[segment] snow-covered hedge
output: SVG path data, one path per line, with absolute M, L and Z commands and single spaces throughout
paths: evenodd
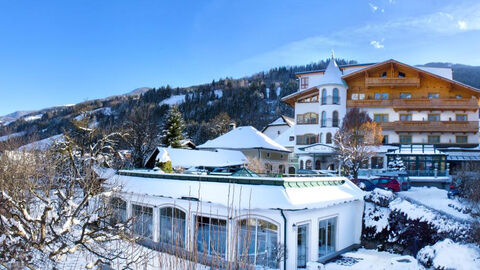
M 435 245 L 423 247 L 417 254 L 417 260 L 424 265 L 428 267 L 432 267 L 435 269 L 455 269 L 460 270 L 480 269 L 480 248 L 471 244 L 461 244 L 453 242 L 451 239 L 446 239 L 433 244 Z
M 433 244 L 446 238 L 450 238 L 456 241 L 466 241 L 470 232 L 470 224 L 461 222 L 444 215 L 441 213 L 423 206 L 415 204 L 397 196 L 389 191 L 376 189 L 365 196 L 365 204 L 362 239 L 364 246 L 371 248 L 377 248 L 381 250 L 388 250 L 400 253 L 415 255 L 422 247 Z

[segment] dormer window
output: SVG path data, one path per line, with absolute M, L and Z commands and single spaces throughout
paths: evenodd
M 386 78 L 387 76 L 387 72 L 383 72 L 380 77 L 382 78 Z
M 398 78 L 405 78 L 405 73 L 401 72 L 398 72 Z

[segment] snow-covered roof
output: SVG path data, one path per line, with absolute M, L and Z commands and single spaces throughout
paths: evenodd
M 277 143 L 285 147 L 294 147 L 295 145 L 295 140 L 290 140 L 291 135 L 292 136 L 295 136 L 294 127 L 295 126 L 292 126 L 282 133 L 276 138 L 273 140 Z
M 329 63 L 323 75 L 324 76 L 321 76 L 319 81 L 318 86 L 325 85 L 334 84 L 339 85 L 343 85 L 347 88 L 347 85 L 342 78 L 343 75 L 338 66 L 335 60 L 332 58 Z
M 242 152 L 233 150 L 218 150 L 214 151 L 202 150 L 195 150 L 175 148 L 170 148 L 158 147 L 156 152 L 155 160 L 159 160 L 163 162 L 170 160 L 172 164 L 172 167 L 180 167 L 184 168 L 197 167 L 221 167 L 242 165 L 248 162 L 248 160 Z
M 290 151 L 256 129 L 251 126 L 244 126 L 233 129 L 229 132 L 214 139 L 210 140 L 205 143 L 196 147 L 199 149 L 236 149 L 240 150 L 247 149 L 264 149 L 276 151 L 286 152 L 290 152 Z
M 132 171 L 120 171 L 119 175 L 109 178 L 111 182 L 122 186 L 124 192 L 129 192 L 140 195 L 147 195 L 168 197 L 179 199 L 183 197 L 196 198 L 200 201 L 221 205 L 226 207 L 233 206 L 239 209 L 251 210 L 256 209 L 275 209 L 279 208 L 288 209 L 323 208 L 333 205 L 363 199 L 364 192 L 344 177 L 295 177 L 282 179 L 261 177 L 236 177 L 202 176 L 179 174 L 159 174 L 154 172 L 128 173 Z M 270 181 L 275 184 L 239 184 L 235 181 L 263 181 Z M 290 185 L 289 182 L 298 184 L 300 180 L 313 183 L 319 182 L 323 184 Z M 184 180 L 188 177 L 192 180 Z
M 450 80 L 453 80 L 453 72 L 451 68 L 432 67 L 424 66 L 415 66 L 418 68 L 425 71 L 441 76 Z

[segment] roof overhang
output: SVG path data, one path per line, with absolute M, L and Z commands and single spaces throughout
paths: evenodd
M 295 105 L 296 100 L 297 100 L 301 97 L 316 94 L 314 93 L 318 93 L 319 90 L 317 86 L 312 87 L 298 92 L 293 93 L 282 98 L 281 101 L 285 102 L 286 103 L 292 107 L 296 106 Z

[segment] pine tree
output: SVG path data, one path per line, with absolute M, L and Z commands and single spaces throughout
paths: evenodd
M 163 128 L 162 139 L 162 144 L 166 146 L 170 146 L 174 148 L 181 148 L 181 142 L 184 138 L 183 133 L 185 126 L 180 112 L 177 106 L 171 106 L 170 110 L 169 110 L 165 124 Z

